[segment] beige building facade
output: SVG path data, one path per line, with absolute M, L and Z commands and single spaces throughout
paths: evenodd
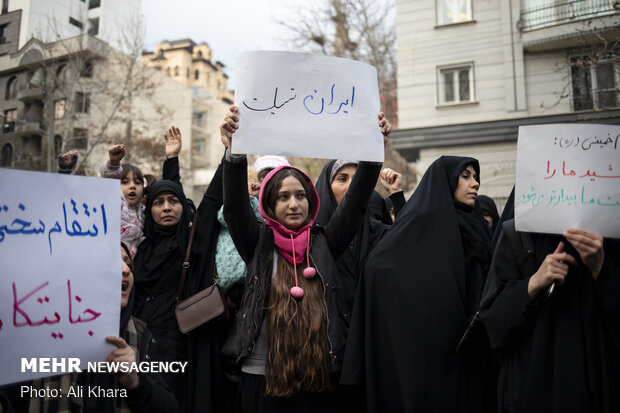
M 393 135 L 394 146 L 422 174 L 437 157 L 445 154 L 477 157 L 480 161 L 482 181 L 480 192 L 493 197 L 501 209 L 515 181 L 517 131 L 520 125 L 582 122 L 620 124 L 620 45 L 619 4 L 613 0 L 433 0 L 397 0 L 398 88 L 399 129 Z
M 183 39 L 172 41 L 164 41 L 158 45 L 155 51 L 142 53 L 142 63 L 158 71 L 179 85 L 179 89 L 190 88 L 192 92 L 191 127 L 187 129 L 182 129 L 182 135 L 191 134 L 191 166 L 196 200 L 202 199 L 200 192 L 205 190 L 220 162 L 223 152 L 219 134 L 219 126 L 233 101 L 233 94 L 228 89 L 228 77 L 224 70 L 224 64 L 213 60 L 213 52 L 205 42 L 197 44 L 190 39 Z
M 33 38 L 19 51 L 0 57 L 0 114 L 3 118 L 3 128 L 0 134 L 0 167 L 36 170 L 48 170 L 47 149 L 51 146 L 52 172 L 56 167 L 56 156 L 64 151 L 76 149 L 83 163 L 78 164 L 78 172 L 88 175 L 97 175 L 99 166 L 107 159 L 107 149 L 114 144 L 125 144 L 128 149 L 126 161 L 137 164 L 143 172 L 160 176 L 164 153 L 164 135 L 171 125 L 179 127 L 183 134 L 183 149 L 181 153 L 181 174 L 186 194 L 199 201 L 223 152 L 217 134 L 218 153 L 207 156 L 204 147 L 214 141 L 214 135 L 194 126 L 198 124 L 208 125 L 215 129 L 226 112 L 204 90 L 202 95 L 193 87 L 181 84 L 160 71 L 136 62 L 93 36 L 83 35 L 53 43 L 43 43 Z M 196 110 L 206 113 L 204 121 L 197 120 Z M 201 150 L 204 156 L 197 155 Z

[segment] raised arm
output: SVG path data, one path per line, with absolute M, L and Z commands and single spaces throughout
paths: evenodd
M 405 203 L 404 195 L 401 184 L 401 179 L 402 175 L 398 172 L 390 168 L 385 168 L 381 171 L 379 179 L 381 184 L 386 190 L 394 208 L 394 216 L 397 216 Z
M 228 151 L 232 143 L 232 136 L 239 126 L 238 108 L 233 104 L 220 127 L 221 140 L 226 150 L 225 158 L 223 162 L 223 190 L 224 206 L 223 215 L 236 248 L 243 260 L 247 263 L 251 261 L 258 238 L 259 225 L 248 200 L 247 159 L 245 155 L 232 155 Z
M 78 158 L 78 153 L 76 150 L 72 150 L 58 156 L 58 173 L 65 174 L 71 174 L 72 171 L 77 162 Z
M 109 148 L 108 153 L 108 160 L 101 166 L 99 171 L 101 177 L 111 178 L 116 179 L 120 179 L 122 175 L 122 171 L 121 160 L 125 157 L 126 153 L 124 145 L 115 145 Z
M 162 170 L 162 178 L 168 180 L 172 181 L 182 186 L 180 176 L 180 169 L 178 156 L 182 148 L 182 135 L 178 127 L 173 126 L 169 129 L 168 134 L 163 134 L 166 142 L 165 147 L 165 159 Z
M 357 233 L 367 209 L 368 203 L 381 169 L 382 163 L 378 162 L 360 162 L 350 185 L 342 201 L 334 213 L 329 223 L 325 229 L 325 233 L 331 253 L 337 258 L 344 252 Z M 379 120 L 379 125 L 384 137 L 384 146 L 389 142 L 389 138 L 392 128 L 390 123 L 384 117 L 382 112 L 378 114 Z

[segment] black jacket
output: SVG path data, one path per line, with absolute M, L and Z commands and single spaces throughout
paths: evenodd
M 247 159 L 237 162 L 224 161 L 224 215 L 237 250 L 248 266 L 243 301 L 237 315 L 237 325 L 239 333 L 237 345 L 238 361 L 252 353 L 265 315 L 266 299 L 271 287 L 271 267 L 267 264 L 271 262 L 274 249 L 274 238 L 272 230 L 256 219 L 247 199 Z M 382 164 L 361 162 L 349 189 L 339 208 L 326 228 L 316 225 L 312 228 L 309 254 L 311 263 L 324 283 L 326 304 L 328 313 L 328 335 L 330 343 L 330 358 L 333 371 L 340 368 L 344 351 L 346 334 L 342 315 L 338 315 L 338 303 L 339 297 L 336 260 L 345 251 L 355 235 L 366 212 L 366 208 Z

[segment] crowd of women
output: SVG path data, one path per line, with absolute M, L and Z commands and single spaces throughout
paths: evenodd
M 5 388 L 0 411 L 68 411 L 295 412 L 620 412 L 620 250 L 618 241 L 572 227 L 561 235 L 522 233 L 515 230 L 511 197 L 501 217 L 491 199 L 477 194 L 482 183 L 477 159 L 443 155 L 428 168 L 410 199 L 405 202 L 398 173 L 378 163 L 339 159 L 327 162 L 315 184 L 307 174 L 279 156 L 260 157 L 250 172 L 246 155 L 231 153 L 235 131 L 244 123 L 233 105 L 220 126 L 223 158 L 198 207 L 184 195 L 179 172 L 182 133 L 173 126 L 167 135 L 163 179 L 152 183 L 137 167 L 121 163 L 126 151 L 122 145 L 112 147 L 100 175 L 120 179 L 122 195 L 121 230 L 123 268 L 121 338 L 109 338 L 118 348 L 109 357 L 189 362 L 184 374 L 118 376 L 100 375 L 45 379 L 48 383 L 96 382 L 129 389 L 129 397 L 106 405 L 95 400 L 14 400 Z M 179 330 L 174 304 L 215 284 L 223 290 L 231 318 L 208 321 L 186 335 Z M 380 112 L 377 122 L 387 144 L 392 127 Z M 374 189 L 378 179 L 390 195 L 384 200 Z M 60 159 L 63 165 L 71 165 L 71 154 Z M 183 266 L 187 280 L 179 286 Z

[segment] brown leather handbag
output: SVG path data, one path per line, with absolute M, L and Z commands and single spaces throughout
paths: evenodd
M 228 310 L 222 293 L 217 284 L 217 273 L 215 263 L 213 273 L 213 284 L 199 292 L 183 300 L 181 298 L 185 281 L 190 264 L 191 249 L 196 229 L 197 213 L 196 213 L 193 221 L 189 240 L 176 299 L 175 314 L 178 326 L 180 331 L 185 334 L 189 334 L 198 327 L 212 320 L 219 318 L 228 319 Z

